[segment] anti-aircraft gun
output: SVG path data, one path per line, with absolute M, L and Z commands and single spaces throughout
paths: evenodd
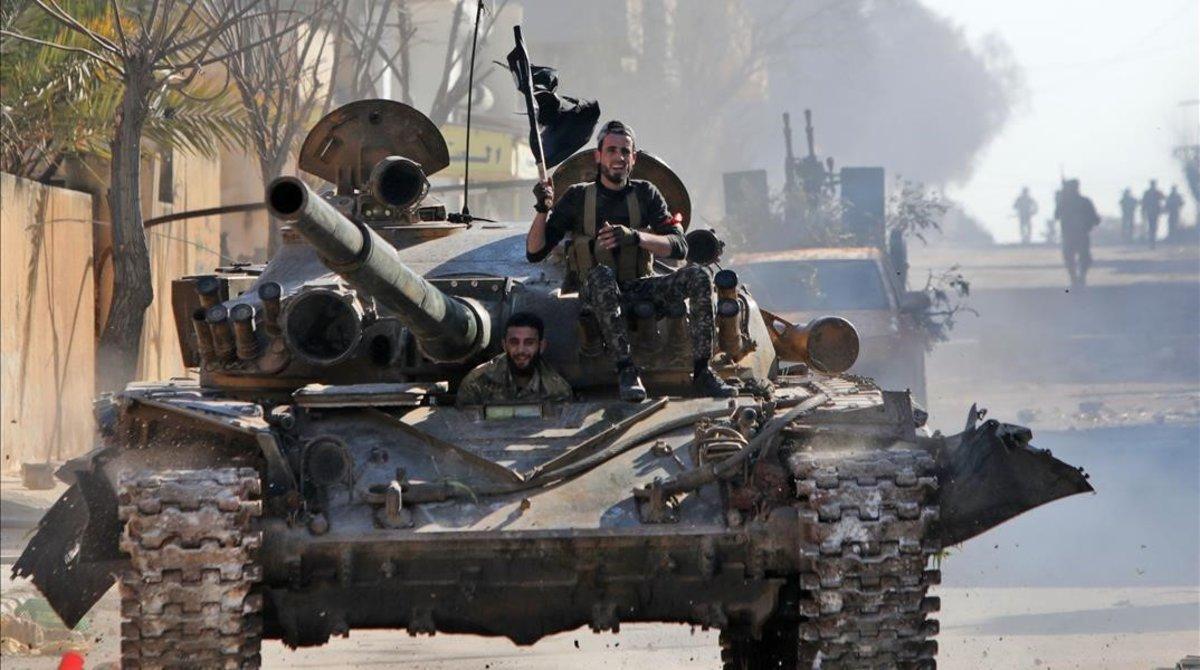
M 445 142 L 428 118 L 399 103 L 371 99 L 340 107 L 316 125 L 301 149 L 300 169 L 335 186 L 325 194 L 290 176 L 273 182 L 266 197 L 273 215 L 289 223 L 282 251 L 263 269 L 180 279 L 173 294 L 182 349 L 199 379 L 135 384 L 96 403 L 99 445 L 59 471 L 71 486 L 44 519 L 13 571 L 31 578 L 66 624 L 73 626 L 121 574 L 122 666 L 256 666 L 263 636 L 304 647 L 362 628 L 499 635 L 523 644 L 579 626 L 616 631 L 622 622 L 665 621 L 720 628 L 725 667 L 811 667 L 819 654 L 824 668 L 932 665 L 938 599 L 927 594 L 939 577 L 929 562 L 942 546 L 963 541 L 1032 507 L 1091 488 L 1081 472 L 1030 446 L 1029 430 L 987 419 L 973 407 L 961 434 L 929 436 L 908 395 L 847 374 L 858 352 L 855 328 L 835 314 L 796 326 L 760 308 L 733 268 L 719 271 L 716 370 L 741 384 L 740 397 L 722 400 L 686 396 L 690 351 L 680 351 L 684 314 L 660 313 L 654 304 L 629 306 L 651 399 L 629 404 L 617 400 L 611 362 L 591 333 L 559 258 L 534 268 L 524 261 L 525 224 L 456 223 L 427 193 L 427 177 L 448 164 Z M 515 310 L 536 312 L 547 322 L 548 360 L 573 384 L 577 397 L 565 402 L 455 408 L 453 392 L 467 369 L 498 351 L 498 326 Z M 632 176 L 654 181 L 686 223 L 690 215 L 685 189 L 664 162 L 643 153 Z M 692 231 L 690 263 L 712 263 L 721 245 L 707 231 Z M 560 166 L 555 178 L 565 184 L 592 169 L 584 152 Z
M 799 160 L 794 154 L 790 113 L 783 113 L 783 131 L 785 143 L 785 194 L 788 199 L 787 207 L 796 209 L 796 216 L 804 208 L 818 207 L 820 199 L 834 197 L 836 193 L 837 177 L 834 171 L 834 159 L 828 156 L 824 162 L 817 157 L 815 147 L 815 130 L 813 126 L 811 109 L 804 109 L 807 154 Z M 793 213 L 789 211 L 788 220 L 793 221 Z

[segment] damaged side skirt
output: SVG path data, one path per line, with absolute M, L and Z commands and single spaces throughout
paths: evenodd
M 30 578 L 68 628 L 73 628 L 114 583 L 116 574 L 124 564 L 118 546 L 121 525 L 117 515 L 117 500 L 105 477 L 99 472 L 76 472 L 76 481 L 48 511 L 39 523 L 37 530 L 12 569 L 13 576 Z
M 976 408 L 972 407 L 966 430 L 950 438 L 939 438 L 931 451 L 936 459 L 938 468 L 940 517 L 935 531 L 944 546 L 961 543 L 1024 512 L 1049 502 L 1075 494 L 1093 491 L 1085 472 L 1053 457 L 1049 451 L 1035 448 L 1029 444 L 1033 433 L 1027 428 L 990 420 L 975 426 Z

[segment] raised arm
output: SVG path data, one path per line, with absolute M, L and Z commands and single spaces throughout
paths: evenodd
M 534 194 L 536 199 L 535 214 L 526 237 L 526 255 L 529 262 L 534 263 L 542 261 L 564 237 L 567 223 L 565 219 L 569 216 L 571 190 L 567 191 L 559 201 L 559 208 L 551 213 L 551 205 L 554 201 L 553 184 L 548 180 L 535 185 Z

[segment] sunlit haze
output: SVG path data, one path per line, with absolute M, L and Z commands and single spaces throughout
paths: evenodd
M 1102 216 L 1116 215 L 1121 189 L 1131 187 L 1138 196 L 1151 178 L 1157 178 L 1164 193 L 1173 183 L 1186 193 L 1179 163 L 1170 154 L 1176 145 L 1196 142 L 1200 68 L 1198 4 L 1193 0 L 1151 0 L 1135 3 L 1099 3 L 1080 0 L 1048 2 L 1021 0 L 999 3 L 988 0 L 924 0 L 925 4 L 962 26 L 973 43 L 992 33 L 1006 41 L 1025 76 L 1026 95 L 1006 127 L 978 157 L 975 171 L 964 184 L 946 184 L 948 192 L 959 200 L 992 231 L 998 241 L 1014 241 L 1018 235 L 1012 205 L 1021 185 L 1028 185 L 1047 217 L 1061 173 L 1081 180 L 1083 192 L 1093 198 Z M 1185 220 L 1194 217 L 1194 202 L 1187 198 Z

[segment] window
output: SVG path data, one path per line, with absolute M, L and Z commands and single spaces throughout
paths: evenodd
M 876 263 L 871 260 L 848 260 L 832 259 L 759 262 L 735 268 L 743 282 L 749 284 L 757 300 L 764 308 L 774 311 L 890 310 L 886 289 Z

